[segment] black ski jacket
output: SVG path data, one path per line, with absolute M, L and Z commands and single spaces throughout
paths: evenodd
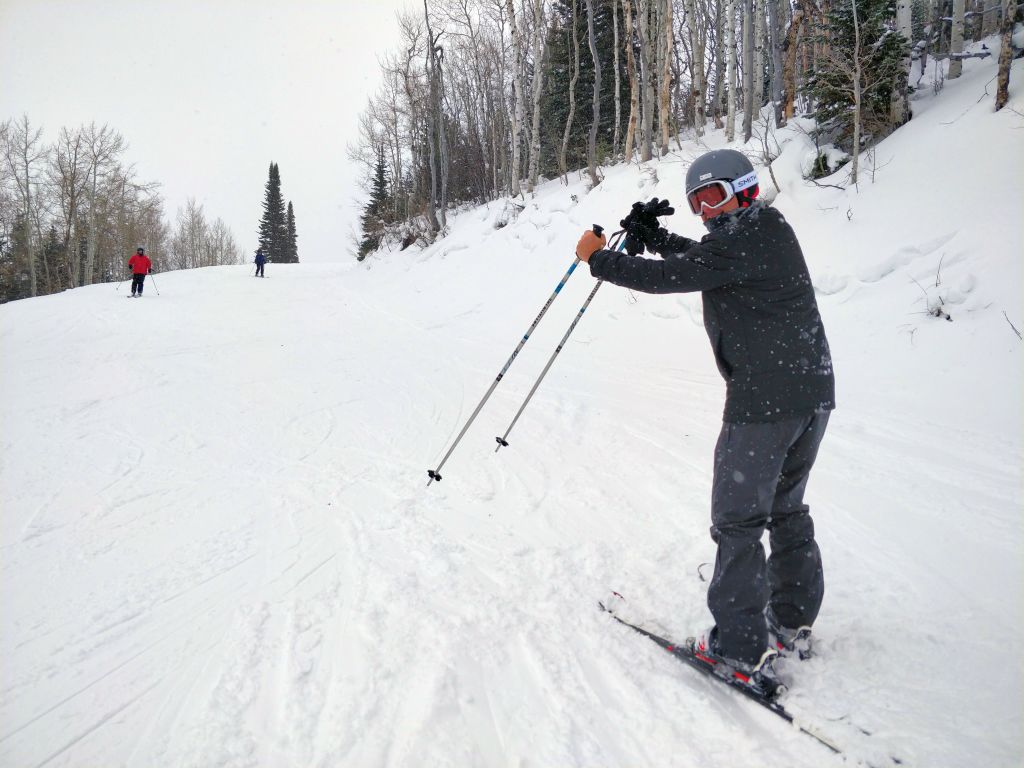
M 659 250 L 664 260 L 655 260 L 604 249 L 592 255 L 589 262 L 592 276 L 645 293 L 702 292 L 704 322 L 720 371 L 728 387 L 723 421 L 735 423 L 769 422 L 834 409 L 834 379 L 830 352 L 805 260 L 794 232 L 779 211 L 757 201 L 752 206 L 708 221 L 710 232 L 699 242 L 677 235 L 668 235 Z

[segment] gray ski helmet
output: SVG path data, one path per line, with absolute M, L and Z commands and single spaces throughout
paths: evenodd
M 688 170 L 686 177 L 686 196 L 696 189 L 714 181 L 727 181 L 743 203 L 745 198 L 747 203 L 757 195 L 758 178 L 750 161 L 743 153 L 730 149 L 721 149 L 708 152 L 696 159 Z M 740 195 L 746 190 L 750 191 L 745 195 Z

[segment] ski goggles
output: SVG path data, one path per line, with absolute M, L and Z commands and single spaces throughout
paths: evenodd
M 712 209 L 719 208 L 735 197 L 738 192 L 757 185 L 758 181 L 756 172 L 753 172 L 731 182 L 722 180 L 713 180 L 702 186 L 690 192 L 687 196 L 688 203 L 693 214 L 700 215 L 705 206 Z

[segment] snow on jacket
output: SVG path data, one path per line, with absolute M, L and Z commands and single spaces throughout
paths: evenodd
M 709 233 L 699 242 L 677 235 L 669 235 L 661 251 L 663 261 L 607 250 L 597 251 L 588 262 L 593 276 L 621 286 L 648 293 L 702 292 L 704 322 L 719 370 L 727 385 L 724 421 L 736 423 L 770 422 L 835 408 L 834 379 L 829 346 L 817 306 L 808 270 L 795 234 L 780 212 L 758 201 L 749 207 L 708 221 Z
M 148 256 L 135 253 L 129 260 L 128 265 L 133 271 L 133 274 L 147 274 L 150 272 L 152 263 Z

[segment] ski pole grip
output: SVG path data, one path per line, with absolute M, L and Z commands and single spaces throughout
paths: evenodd
M 597 224 L 593 224 L 592 231 L 599 237 L 603 234 L 603 227 Z

